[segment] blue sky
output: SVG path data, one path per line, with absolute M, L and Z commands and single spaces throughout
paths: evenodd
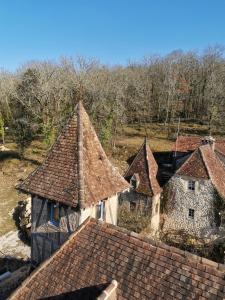
M 130 60 L 140 60 L 143 56 L 155 53 L 164 54 L 176 49 L 191 50 L 201 50 L 209 45 L 220 44 L 225 46 L 225 0 L 91 0 L 0 0 L 0 67 L 10 70 L 14 70 L 22 64 L 30 60 L 43 59 L 56 60 L 61 56 L 73 56 L 80 55 L 97 58 L 104 63 L 112 64 L 125 64 Z

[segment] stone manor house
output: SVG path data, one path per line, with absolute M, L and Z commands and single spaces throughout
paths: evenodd
M 225 140 L 216 141 L 211 137 L 200 138 L 198 137 L 179 137 L 176 143 L 175 164 L 178 168 L 175 173 L 164 188 L 164 212 L 166 215 L 164 222 L 163 230 L 183 230 L 196 236 L 207 239 L 217 235 L 224 234 L 224 230 L 225 194 L 225 169 L 224 165 L 225 157 Z

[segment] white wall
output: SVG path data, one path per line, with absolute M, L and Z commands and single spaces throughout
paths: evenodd
M 151 228 L 154 234 L 155 233 L 157 232 L 159 228 L 160 218 L 160 194 L 158 194 L 152 197 L 152 207 L 151 224 Z
M 106 211 L 106 222 L 109 223 L 114 224 L 112 225 L 117 225 L 118 209 L 118 195 L 115 195 L 113 196 L 107 200 L 105 205 Z
M 106 200 L 105 201 L 105 221 L 112 224 L 117 225 L 118 206 L 118 195 L 114 195 Z M 90 207 L 85 209 L 81 209 L 81 212 L 79 224 L 82 224 L 89 216 L 95 218 L 96 218 L 96 204 Z

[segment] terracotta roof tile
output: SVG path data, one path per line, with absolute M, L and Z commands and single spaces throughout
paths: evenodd
M 140 193 L 152 196 L 157 194 L 161 192 L 161 189 L 158 182 L 156 178 L 158 169 L 158 166 L 151 151 L 146 138 L 145 140 L 138 152 L 133 161 L 128 169 L 125 174 L 125 177 L 128 181 L 134 175 L 138 174 L 140 181 L 136 191 Z
M 79 103 L 74 114 L 70 118 L 53 146 L 49 152 L 43 164 L 34 171 L 19 187 L 20 190 L 59 202 L 76 207 L 78 203 L 87 206 L 109 197 L 130 187 L 127 183 L 114 167 L 110 163 L 100 143 L 88 116 L 82 104 Z
M 202 145 L 202 139 L 205 137 L 199 136 L 179 136 L 173 146 L 173 151 L 184 152 L 191 152 L 195 150 Z M 225 139 L 216 139 L 215 145 L 215 149 L 217 149 L 223 152 L 225 156 Z
M 209 176 L 205 163 L 201 154 L 200 148 L 198 148 L 195 151 L 185 162 L 177 171 L 176 174 L 180 175 L 184 175 L 197 178 L 209 179 Z
M 205 299 L 221 299 L 225 298 L 224 280 L 225 268 L 220 272 L 218 264 L 181 250 L 174 252 L 176 248 L 160 243 L 151 244 L 151 240 L 115 226 L 90 219 L 77 230 L 66 243 L 49 259 L 40 266 L 15 292 L 10 299 L 24 300 L 41 299 L 64 299 L 69 296 L 74 296 L 69 299 L 92 299 L 115 279 L 118 283 L 117 292 L 118 299 Z
M 210 179 L 215 188 L 221 197 L 225 199 L 225 180 L 224 182 L 225 174 L 225 170 L 221 162 L 215 153 L 212 149 L 210 145 L 203 145 L 193 152 L 193 153 L 180 168 L 176 172 L 177 175 L 184 175 L 193 177 L 197 178 Z

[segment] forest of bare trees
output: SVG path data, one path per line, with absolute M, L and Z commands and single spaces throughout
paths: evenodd
M 179 117 L 183 120 L 193 120 L 193 122 L 201 122 L 208 125 L 210 134 L 214 126 L 224 126 L 225 90 L 225 51 L 223 47 L 217 46 L 206 49 L 201 55 L 195 52 L 189 52 L 175 51 L 163 57 L 155 55 L 144 58 L 141 62 L 130 63 L 126 66 L 120 66 L 108 67 L 93 59 L 85 59 L 81 57 L 74 59 L 63 58 L 57 63 L 46 61 L 35 61 L 25 65 L 13 73 L 2 70 L 0 74 L 0 132 L 2 141 L 7 132 L 20 147 L 21 151 L 38 135 L 42 135 L 45 142 L 51 144 L 57 131 L 78 100 L 83 100 L 87 109 L 96 125 L 102 141 L 113 141 L 118 129 L 123 124 L 138 123 L 161 122 L 168 125 Z

